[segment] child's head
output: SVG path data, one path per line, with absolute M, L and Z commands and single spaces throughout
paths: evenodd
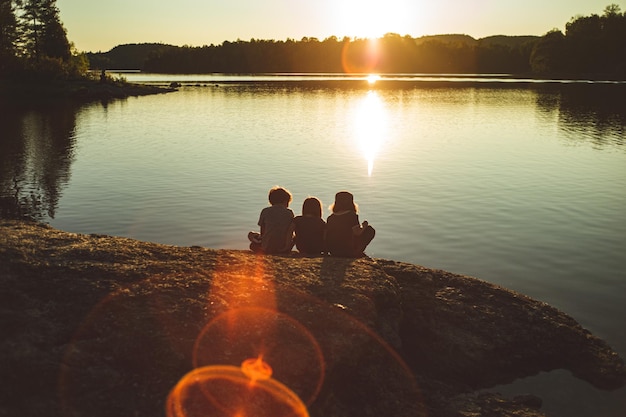
M 287 190 L 278 186 L 274 186 L 269 192 L 268 198 L 271 205 L 284 204 L 282 205 L 288 206 L 291 201 L 292 201 L 292 197 L 291 193 Z
M 321 201 L 317 198 L 313 197 L 309 197 L 304 200 L 302 208 L 302 216 L 322 217 L 322 205 Z
M 354 203 L 352 194 L 346 191 L 341 191 L 336 194 L 334 204 L 330 208 L 333 213 L 336 213 L 346 211 L 354 211 L 356 214 L 358 211 L 358 206 Z

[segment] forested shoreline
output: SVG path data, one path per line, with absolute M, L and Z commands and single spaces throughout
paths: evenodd
M 148 72 L 173 73 L 389 73 L 522 74 L 533 77 L 556 77 L 586 79 L 626 80 L 626 16 L 615 3 L 607 6 L 601 15 L 575 16 L 567 23 L 564 32 L 555 28 L 542 36 L 492 36 L 480 39 L 461 34 L 414 37 L 390 33 L 378 39 L 340 38 L 332 36 L 322 40 L 306 36 L 299 40 L 262 40 L 258 39 L 226 41 L 218 45 L 178 46 L 154 43 L 120 45 L 107 52 L 79 52 L 68 39 L 55 0 L 0 0 L 0 79 L 17 79 L 23 81 L 72 80 L 89 78 L 90 70 L 137 69 Z
M 0 78 L 30 81 L 42 81 L 75 79 L 84 77 L 88 71 L 89 63 L 84 53 L 80 53 L 68 39 L 66 30 L 60 19 L 60 12 L 56 4 L 56 0 L 0 0 Z
M 79 52 L 68 39 L 66 30 L 60 19 L 60 13 L 55 0 L 0 0 L 0 99 L 30 101 L 50 98 L 57 99 L 75 99 L 83 101 L 110 99 L 167 92 L 173 90 L 152 86 L 142 86 L 89 71 L 89 62 L 85 53 Z
M 249 40 L 225 41 L 219 45 L 207 45 L 199 47 L 156 44 L 141 44 L 121 45 L 108 52 L 87 53 L 92 69 L 137 69 L 148 72 L 164 73 L 390 73 L 521 74 L 540 77 L 545 76 L 576 78 L 626 80 L 626 13 L 622 13 L 618 5 L 613 4 L 606 7 L 602 15 L 576 16 L 566 24 L 565 34 L 556 28 L 542 36 L 492 36 L 480 39 L 460 34 L 425 36 L 417 38 L 391 33 L 377 39 L 338 38 L 333 36 L 323 40 L 307 37 L 298 40 Z
M 160 44 L 121 45 L 106 53 L 88 54 L 93 69 L 137 69 L 148 72 L 173 73 L 401 73 L 530 73 L 529 58 L 533 45 L 540 38 L 535 36 L 514 37 L 496 36 L 477 40 L 467 35 L 439 35 L 416 38 L 394 34 L 388 34 L 378 39 L 359 39 L 330 37 L 322 41 L 315 38 L 304 38 L 298 41 L 290 39 L 283 41 L 270 40 L 226 41 L 219 45 L 197 47 L 164 45 Z M 138 53 L 146 57 L 141 63 L 136 60 Z

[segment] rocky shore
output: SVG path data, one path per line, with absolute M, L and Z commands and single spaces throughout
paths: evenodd
M 37 82 L 19 82 L 4 80 L 0 80 L 0 98 L 9 98 L 13 100 L 30 101 L 67 99 L 82 102 L 98 100 L 107 100 L 164 93 L 176 91 L 174 87 L 155 86 L 131 83 L 113 80 L 103 82 L 85 79 L 85 80 Z
M 0 220 L 0 365 L 4 383 L 0 395 L 0 415 L 45 416 L 162 416 L 195 416 L 191 388 L 181 398 L 171 394 L 189 371 L 202 368 L 214 373 L 226 368 L 238 370 L 243 360 L 258 357 L 273 371 L 271 377 L 299 397 L 312 417 L 377 416 L 544 416 L 539 398 L 526 396 L 510 399 L 483 390 L 543 371 L 563 369 L 601 389 L 614 390 L 626 384 L 626 369 L 621 358 L 604 342 L 588 332 L 569 316 L 548 305 L 478 279 L 391 260 L 288 256 L 258 256 L 246 251 L 169 246 L 117 237 L 66 233 L 36 222 Z M 255 416 L 276 415 L 266 403 L 248 402 Z M 221 379 L 236 385 L 234 378 L 216 375 L 202 388 L 201 402 L 213 397 L 204 391 Z M 221 403 L 214 415 L 235 415 L 235 410 Z M 171 405 L 179 400 L 190 402 L 183 406 Z

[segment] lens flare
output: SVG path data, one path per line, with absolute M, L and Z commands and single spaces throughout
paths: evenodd
M 380 59 L 380 51 L 377 39 L 358 39 L 360 40 L 345 41 L 342 50 L 342 66 L 345 73 L 354 74 L 375 72 Z
M 266 363 L 262 359 L 262 355 L 257 358 L 251 358 L 247 359 L 242 362 L 241 368 L 244 374 L 252 381 L 261 380 L 265 380 L 271 378 L 273 372 L 271 367 Z
M 87 415 L 102 411 L 111 415 L 161 407 L 163 398 L 154 396 L 169 393 L 166 399 L 167 417 L 308 417 L 308 406 L 324 410 L 334 396 L 350 396 L 352 406 L 367 410 L 386 401 L 387 391 L 378 395 L 381 384 L 395 395 L 389 414 L 394 416 L 393 404 L 413 403 L 416 410 L 424 409 L 421 394 L 410 370 L 395 351 L 376 333 L 353 316 L 308 293 L 274 284 L 271 275 L 258 260 L 243 262 L 225 255 L 214 270 L 188 276 L 177 274 L 153 277 L 113 291 L 90 311 L 75 333 L 65 352 L 59 374 L 59 393 L 62 416 Z M 370 308 L 366 297 L 357 299 L 346 298 L 346 309 L 357 311 Z M 340 282 L 330 281 L 325 284 L 346 285 L 353 276 L 344 272 Z M 190 361 L 195 369 L 181 378 L 180 369 L 188 369 Z M 333 370 L 330 379 L 325 376 L 327 368 Z M 327 382 L 330 392 L 321 388 Z M 412 415 L 426 415 L 421 411 Z
M 324 378 L 325 368 L 324 359 L 319 344 L 312 334 L 299 322 L 287 315 L 273 310 L 256 307 L 247 307 L 227 311 L 216 317 L 207 324 L 198 336 L 193 351 L 193 365 L 198 368 L 217 364 L 235 366 L 243 363 L 243 372 L 250 374 L 252 379 L 263 379 L 266 373 L 292 388 L 307 404 L 311 404 L 319 392 Z
M 210 366 L 194 369 L 183 377 L 172 390 L 167 398 L 166 411 L 167 417 L 202 417 L 206 416 L 219 417 L 308 417 L 308 411 L 305 405 L 295 393 L 281 383 L 262 372 L 264 378 L 258 379 L 250 378 L 245 369 L 238 367 L 222 365 L 218 366 Z M 243 361 L 247 369 L 251 363 L 257 363 L 252 368 L 257 368 L 260 358 Z

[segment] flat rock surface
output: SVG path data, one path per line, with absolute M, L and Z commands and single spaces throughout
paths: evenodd
M 271 384 L 280 388 L 269 390 L 271 398 L 299 398 L 310 416 L 543 416 L 540 398 L 528 396 L 509 399 L 483 390 L 543 371 L 563 368 L 600 389 L 617 389 L 626 383 L 624 362 L 606 343 L 589 333 L 570 317 L 548 305 L 478 279 L 391 260 L 288 256 L 261 256 L 245 251 L 169 246 L 116 237 L 66 233 L 36 222 L 0 220 L 0 365 L 4 383 L 0 395 L 0 415 L 45 416 L 196 416 L 195 411 L 217 416 L 237 415 L 234 394 Z M 272 404 L 255 400 L 243 402 L 250 416 L 280 415 Z M 206 393 L 227 384 L 229 395 Z M 241 367 L 247 358 L 266 367 Z M 197 377 L 184 378 L 192 370 Z

